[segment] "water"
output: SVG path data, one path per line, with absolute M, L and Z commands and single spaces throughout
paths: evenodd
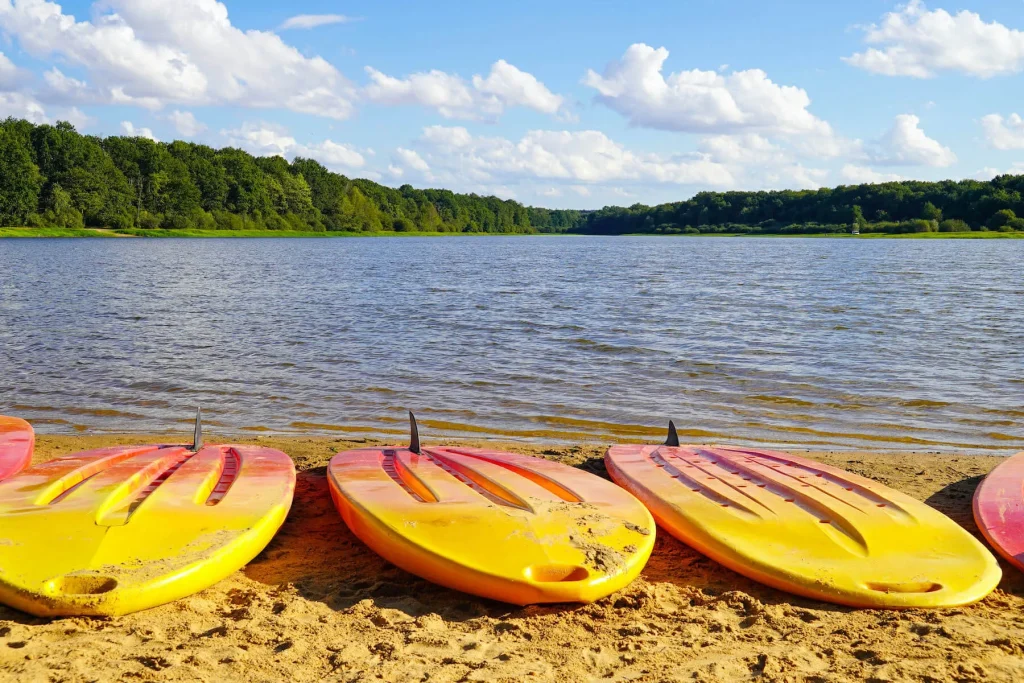
M 40 432 L 185 432 L 195 406 L 202 405 L 207 424 L 220 433 L 324 433 L 369 436 L 406 434 L 405 409 L 417 411 L 426 439 L 460 435 L 543 442 L 658 441 L 671 417 L 687 440 L 827 448 L 873 448 L 1008 453 L 1024 445 L 1024 241 L 961 241 L 693 238 L 456 237 L 310 240 L 0 240 L 0 411 L 28 418 Z

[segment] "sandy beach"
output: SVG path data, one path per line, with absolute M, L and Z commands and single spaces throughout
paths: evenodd
M 335 452 L 371 443 L 364 440 L 262 437 L 243 441 L 279 448 L 293 457 L 299 470 L 295 501 L 287 522 L 266 550 L 244 569 L 214 587 L 176 603 L 117 619 L 40 619 L 0 606 L 0 678 L 14 681 L 88 681 L 111 680 L 229 681 L 520 681 L 656 681 L 697 680 L 834 681 L 856 679 L 879 681 L 1024 681 L 1024 575 L 1004 564 L 1002 585 L 980 604 L 959 609 L 891 611 L 857 610 L 799 598 L 757 584 L 717 565 L 660 531 L 656 548 L 641 578 L 625 590 L 588 606 L 564 605 L 520 608 L 479 599 L 425 582 L 384 562 L 351 535 L 330 503 L 324 467 Z M 877 480 L 931 504 L 976 534 L 969 506 L 975 486 L 1001 458 L 918 453 L 796 452 Z M 167 441 L 165 437 L 124 436 L 38 436 L 35 462 L 105 445 Z M 604 475 L 603 446 L 549 447 L 503 444 L 509 450 L 550 458 Z

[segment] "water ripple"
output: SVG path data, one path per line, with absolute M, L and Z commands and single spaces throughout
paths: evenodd
M 42 432 L 183 430 L 198 403 L 221 432 L 334 433 L 374 436 L 403 434 L 404 409 L 416 408 L 430 437 L 468 435 L 539 441 L 656 441 L 670 416 L 690 439 L 815 447 L 859 447 L 1007 453 L 1024 442 L 1022 242 L 774 239 L 496 238 L 312 240 L 0 240 L 0 408 L 33 420 Z

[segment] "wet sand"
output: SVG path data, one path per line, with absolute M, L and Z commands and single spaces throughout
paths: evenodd
M 476 598 L 424 582 L 382 561 L 349 533 L 331 504 L 324 469 L 334 452 L 368 444 L 364 440 L 268 437 L 241 440 L 282 449 L 294 458 L 300 473 L 291 515 L 273 542 L 248 567 L 206 591 L 169 605 L 117 619 L 38 619 L 0 606 L 0 679 L 23 681 L 165 680 L 176 681 L 495 681 L 546 680 L 559 681 L 837 681 L 853 679 L 880 681 L 1024 681 L 1024 575 L 1004 563 L 1001 587 L 979 604 L 959 609 L 891 611 L 857 610 L 800 598 L 756 584 L 699 555 L 660 531 L 655 550 L 640 579 L 624 590 L 594 604 L 519 608 Z M 976 485 L 1001 458 L 910 453 L 796 452 L 877 480 L 931 504 L 976 534 L 969 505 Z M 166 441 L 166 437 L 38 436 L 36 463 L 80 450 L 107 445 Z M 506 449 L 554 459 L 604 475 L 601 446 L 543 447 L 505 444 Z

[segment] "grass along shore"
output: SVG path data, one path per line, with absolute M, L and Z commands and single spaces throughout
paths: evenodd
M 121 238 L 132 237 L 155 238 L 328 238 L 373 237 L 434 237 L 507 235 L 518 236 L 531 236 L 520 233 L 478 233 L 377 231 L 373 232 L 335 232 L 255 230 L 150 229 L 55 228 L 0 227 L 0 238 Z M 647 233 L 628 234 L 623 236 L 686 238 L 693 237 L 736 237 L 803 238 L 881 239 L 1024 239 L 1024 232 L 971 231 L 967 232 L 937 232 L 896 234 L 880 233 L 868 233 L 857 235 L 841 233 L 778 234 L 720 233 L 659 235 Z M 568 233 L 533 233 L 532 236 L 588 236 Z

